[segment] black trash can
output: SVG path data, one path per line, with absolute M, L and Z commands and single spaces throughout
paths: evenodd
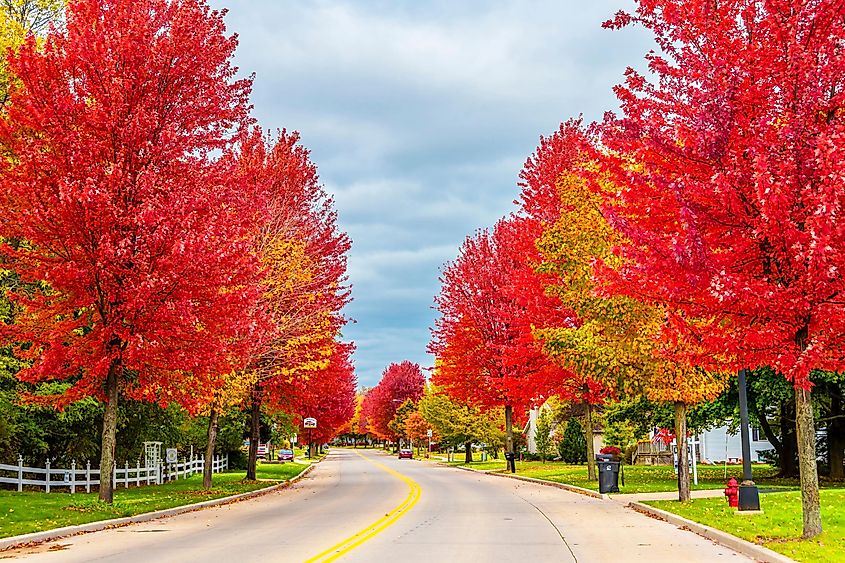
M 603 494 L 610 493 L 615 493 L 619 492 L 619 482 L 620 462 L 602 459 L 597 459 L 599 483 L 599 492 Z

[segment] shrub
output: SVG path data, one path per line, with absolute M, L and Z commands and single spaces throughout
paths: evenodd
M 559 453 L 564 462 L 569 463 L 585 463 L 587 459 L 587 448 L 583 428 L 577 420 L 573 418 L 568 421 L 563 437 L 559 445 Z

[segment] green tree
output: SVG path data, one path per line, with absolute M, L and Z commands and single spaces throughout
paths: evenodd
M 477 407 L 458 402 L 439 392 L 434 386 L 428 386 L 418 404 L 420 413 L 431 426 L 435 434 L 439 435 L 441 445 L 450 446 L 465 445 L 465 463 L 472 463 L 472 442 L 481 442 L 491 445 L 495 444 L 497 449 L 503 443 L 504 434 L 499 427 L 499 421 L 503 415 L 502 409 L 495 409 L 484 411 Z
M 559 445 L 559 454 L 564 462 L 572 464 L 577 463 L 579 464 L 587 462 L 587 447 L 583 428 L 576 418 L 571 418 L 568 422 L 562 439 Z

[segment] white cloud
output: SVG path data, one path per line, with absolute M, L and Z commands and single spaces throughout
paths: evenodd
M 343 332 L 358 343 L 356 362 L 362 384 L 373 385 L 387 363 L 409 359 L 431 364 L 425 351 L 440 264 L 454 257 L 465 237 L 513 210 L 518 172 L 540 137 L 555 130 L 559 122 L 580 113 L 593 120 L 617 105 L 609 88 L 620 80 L 626 65 L 641 66 L 642 54 L 650 47 L 642 32 L 600 30 L 600 23 L 621 8 L 630 8 L 631 0 L 450 1 L 398 2 L 392 0 L 296 1 L 290 0 L 212 0 L 212 5 L 230 8 L 227 25 L 241 36 L 237 60 L 244 73 L 257 72 L 254 93 L 255 112 L 264 127 L 299 129 L 329 191 L 335 195 L 341 226 L 349 232 L 354 244 L 349 263 L 355 299 L 348 312 L 359 321 Z

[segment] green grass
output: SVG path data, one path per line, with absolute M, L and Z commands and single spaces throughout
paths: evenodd
M 161 485 L 124 489 L 119 487 L 115 489 L 114 504 L 110 505 L 99 501 L 96 493 L 57 493 L 0 491 L 0 537 L 7 537 L 103 520 L 137 515 L 148 512 L 186 505 L 252 491 L 289 479 L 302 472 L 308 466 L 294 463 L 279 464 L 259 464 L 257 472 L 258 481 L 244 482 L 245 471 L 215 474 L 211 491 L 203 491 L 201 475 Z
M 763 545 L 798 561 L 817 562 L 845 562 L 845 511 L 842 507 L 845 502 L 845 489 L 823 489 L 821 493 L 821 505 L 824 533 L 811 540 L 801 540 L 802 524 L 800 491 L 779 492 L 760 495 L 763 514 L 755 515 L 738 515 L 735 509 L 728 508 L 723 498 L 697 499 L 684 504 L 674 501 L 649 501 L 648 504 L 692 520 L 724 531 L 749 541 Z
M 516 465 L 517 473 L 524 476 L 573 485 L 593 490 L 598 490 L 598 483 L 587 479 L 587 465 L 569 465 L 561 462 L 517 461 Z M 671 466 L 651 466 L 638 465 L 624 467 L 625 485 L 620 487 L 620 493 L 643 493 L 677 491 L 677 481 Z M 719 489 L 724 488 L 726 482 L 724 466 L 708 466 L 698 465 L 699 485 L 692 485 L 692 490 Z M 754 465 L 753 470 L 754 479 L 759 485 L 772 488 L 794 488 L 798 486 L 797 480 L 776 478 L 777 469 L 767 465 Z M 473 469 L 504 472 L 507 468 L 503 459 L 491 459 L 485 462 L 473 462 L 467 466 Z M 738 478 L 742 471 L 741 466 L 732 465 L 727 468 L 728 479 L 733 476 Z M 451 465 L 466 466 L 460 458 Z

